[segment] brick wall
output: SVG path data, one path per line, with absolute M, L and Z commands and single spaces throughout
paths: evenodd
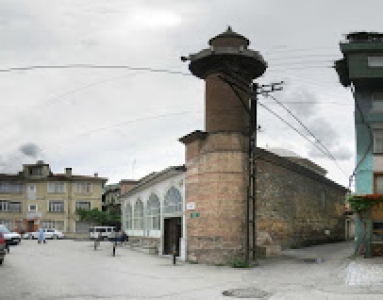
M 186 211 L 187 241 L 187 259 L 204 263 L 224 263 L 235 256 L 243 256 L 244 203 L 246 196 L 246 178 L 244 172 L 247 162 L 245 137 L 241 134 L 235 133 L 218 133 L 203 135 L 196 133 L 195 140 L 189 139 L 186 154 L 188 158 L 186 166 L 187 170 L 185 181 L 185 197 L 187 203 L 193 202 L 197 205 L 195 211 Z M 197 212 L 201 215 L 197 218 L 191 218 L 191 212 Z

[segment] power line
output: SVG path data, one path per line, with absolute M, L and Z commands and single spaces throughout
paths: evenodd
M 63 140 L 57 142 L 40 149 L 41 150 L 43 150 L 51 148 L 57 145 L 64 144 L 69 141 L 76 138 L 98 132 L 103 131 L 109 130 L 113 128 L 118 128 L 123 126 L 124 125 L 137 122 L 144 121 L 149 119 L 153 120 L 154 119 L 158 119 L 170 116 L 178 115 L 189 114 L 200 112 L 201 111 L 180 111 L 182 112 L 177 112 L 161 114 L 157 115 L 143 117 L 125 121 L 118 123 L 106 126 L 101 127 L 94 129 L 82 132 L 76 135 L 72 135 L 70 138 Z
M 330 55 L 318 54 L 307 54 L 309 55 L 292 56 L 274 57 L 271 54 L 271 60 L 279 61 L 280 60 L 292 60 L 306 58 L 330 58 L 339 57 L 339 55 L 337 54 Z
M 308 61 L 302 60 L 301 61 L 297 61 L 289 62 L 290 61 L 284 62 L 279 62 L 275 64 L 268 62 L 268 65 L 271 66 L 282 66 L 299 65 L 309 64 L 324 63 L 330 63 L 334 61 L 330 60 L 312 60 Z
M 329 105 L 333 105 L 348 106 L 352 106 L 352 104 L 347 104 L 339 102 L 335 102 L 319 101 L 289 101 L 287 102 L 285 101 L 282 103 L 287 104 L 295 104 L 299 105 L 304 104 L 310 104 Z M 264 101 L 264 103 L 273 103 L 275 102 L 269 101 Z
M 124 69 L 138 71 L 145 71 L 157 73 L 165 73 L 186 76 L 192 76 L 192 74 L 184 72 L 165 69 L 159 69 L 147 67 L 136 67 L 128 65 L 107 65 L 85 64 L 68 64 L 66 65 L 36 65 L 20 67 L 16 67 L 6 68 L 0 69 L 0 73 L 12 72 L 17 71 L 29 71 L 43 69 Z
M 344 173 L 347 178 L 348 176 L 344 170 L 339 166 L 336 160 L 332 154 L 329 151 L 313 134 L 304 124 L 293 115 L 291 111 L 290 111 L 286 108 L 289 112 L 314 138 L 316 142 L 319 142 L 322 147 L 318 147 L 317 143 L 314 142 L 309 139 L 297 129 L 275 112 L 270 109 L 266 106 L 258 101 L 256 102 L 261 105 L 263 108 L 267 110 L 287 125 L 301 136 L 312 144 L 321 152 L 326 156 L 330 158 L 335 162 L 337 167 Z M 234 82 L 229 82 L 225 80 L 226 83 L 235 91 L 234 87 L 240 90 L 245 93 L 249 93 L 250 92 L 246 90 L 245 85 L 238 77 L 237 80 L 238 81 L 244 86 L 240 86 Z M 240 97 L 239 93 L 235 93 L 237 97 Z M 280 102 L 273 97 L 272 97 L 277 103 Z M 242 102 L 244 101 L 240 99 L 238 99 Z M 231 76 L 232 75 L 226 74 L 227 75 Z M 284 107 L 282 103 L 281 106 L 283 106 Z
M 36 109 L 53 104 L 66 97 L 74 94 L 80 91 L 105 83 L 117 80 L 118 79 L 129 77 L 134 75 L 136 74 L 128 74 L 126 75 L 120 76 L 107 79 L 103 80 L 96 81 L 86 85 L 70 90 L 58 96 L 49 99 L 40 104 L 30 107 L 28 107 L 24 109 L 14 116 L 14 117 L 18 117 L 23 115 L 25 114 L 29 114 L 31 109 Z M 4 121 L 0 126 L 2 128 L 12 125 L 13 124 L 8 121 Z
M 326 146 L 315 136 L 301 120 L 297 117 L 282 103 L 278 100 L 272 95 L 270 94 L 266 94 L 268 95 L 266 96 L 271 98 L 283 108 L 300 124 L 315 140 L 327 153 L 327 156 L 331 158 L 337 166 L 344 174 L 346 177 L 348 176 L 344 170 L 340 167 L 337 161 Z
M 299 67 L 285 68 L 281 69 L 279 68 L 284 66 L 275 66 L 277 67 L 270 66 L 268 70 L 279 71 L 277 72 L 284 71 L 288 71 L 292 70 L 297 71 L 301 70 L 314 69 L 329 69 L 334 67 L 332 66 L 322 66 L 324 65 L 317 66 L 313 65 L 315 66 L 305 66 Z
M 323 149 L 318 147 L 317 144 L 308 138 L 296 128 L 283 118 L 275 112 L 267 107 L 267 106 L 258 101 L 258 104 L 268 111 L 284 123 L 292 129 L 302 137 L 306 140 L 312 144 L 320 151 L 325 155 L 328 156 L 328 155 Z

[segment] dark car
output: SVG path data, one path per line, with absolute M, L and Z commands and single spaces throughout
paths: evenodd
M 4 235 L 1 231 L 0 234 L 0 265 L 2 265 L 4 260 L 5 254 L 6 256 L 6 252 L 7 246 L 5 240 Z

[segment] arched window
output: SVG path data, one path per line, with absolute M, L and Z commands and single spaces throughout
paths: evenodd
M 167 214 L 182 212 L 182 198 L 181 194 L 177 188 L 171 187 L 168 191 L 165 196 L 164 203 L 164 213 Z
M 133 221 L 132 216 L 133 218 L 132 207 L 130 203 L 127 203 L 125 207 L 125 225 L 126 229 L 132 229 Z
M 157 195 L 153 194 L 151 194 L 148 201 L 147 206 L 146 218 L 147 229 L 159 230 L 160 228 L 160 201 Z
M 137 199 L 137 200 L 134 207 L 134 227 L 135 231 L 137 228 L 138 230 L 143 229 L 143 210 L 144 212 L 143 202 L 139 199 Z

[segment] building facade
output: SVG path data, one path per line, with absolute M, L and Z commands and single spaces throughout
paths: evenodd
M 170 167 L 160 172 L 150 174 L 139 181 L 136 187 L 120 196 L 122 207 L 123 230 L 129 235 L 129 242 L 132 247 L 148 253 L 163 255 L 172 254 L 173 246 L 182 260 L 215 264 L 228 262 L 232 256 L 232 251 L 225 252 L 225 241 L 236 229 L 239 241 L 244 239 L 243 229 L 235 227 L 234 216 L 223 216 L 208 198 L 215 192 L 209 182 L 204 182 L 205 206 L 185 196 L 186 168 L 181 167 Z M 306 159 L 295 157 L 282 157 L 264 149 L 258 148 L 257 203 L 257 226 L 259 251 L 275 245 L 284 248 L 305 246 L 345 240 L 344 196 L 347 190 L 325 177 L 325 170 Z M 227 195 L 221 195 L 217 201 L 221 206 L 230 196 L 230 190 L 239 187 L 234 181 L 227 189 Z M 212 255 L 205 241 L 214 239 L 218 245 L 215 250 L 216 255 Z M 220 161 L 210 164 L 209 172 L 225 167 Z M 245 213 L 236 206 L 239 222 L 244 223 Z M 202 239 L 198 230 L 205 234 Z M 198 239 L 198 245 L 194 239 Z
M 342 85 L 346 87 L 351 87 L 355 102 L 356 159 L 355 180 L 355 193 L 358 195 L 383 195 L 383 73 L 383 33 L 356 32 L 348 34 L 345 41 L 339 44 L 344 57 L 336 62 L 336 68 Z M 356 227 L 356 249 L 360 248 L 364 235 L 363 227 L 365 226 L 367 230 L 366 235 L 366 256 L 371 256 L 371 246 L 380 245 L 383 240 L 383 209 L 378 207 L 368 212 L 367 223 L 363 225 L 358 215 L 355 215 Z M 382 246 L 380 251 L 383 252 Z
M 111 213 L 121 213 L 121 207 L 119 198 L 120 192 L 120 186 L 117 184 L 108 184 L 103 188 L 102 203 L 102 210 Z
M 75 210 L 79 208 L 87 209 L 99 208 L 101 211 L 102 197 L 102 189 L 107 179 L 99 177 L 96 173 L 94 176 L 86 176 L 72 175 L 72 168 L 66 168 L 64 174 L 54 174 L 50 169 L 50 165 L 38 160 L 36 164 L 23 165 L 23 170 L 17 174 L 0 174 L 0 223 L 4 224 L 11 230 L 22 232 L 26 231 L 28 232 L 35 231 L 39 228 L 53 228 L 65 232 L 67 236 L 74 236 L 88 233 L 89 224 L 79 221 Z
M 149 253 L 153 253 L 161 255 L 169 255 L 176 251 L 179 258 L 185 260 L 186 256 L 185 200 L 184 187 L 185 166 L 174 166 L 159 172 L 152 173 L 138 181 L 135 187 L 124 193 L 120 197 L 122 208 L 122 217 L 123 229 L 129 236 L 129 242 L 131 247 Z

